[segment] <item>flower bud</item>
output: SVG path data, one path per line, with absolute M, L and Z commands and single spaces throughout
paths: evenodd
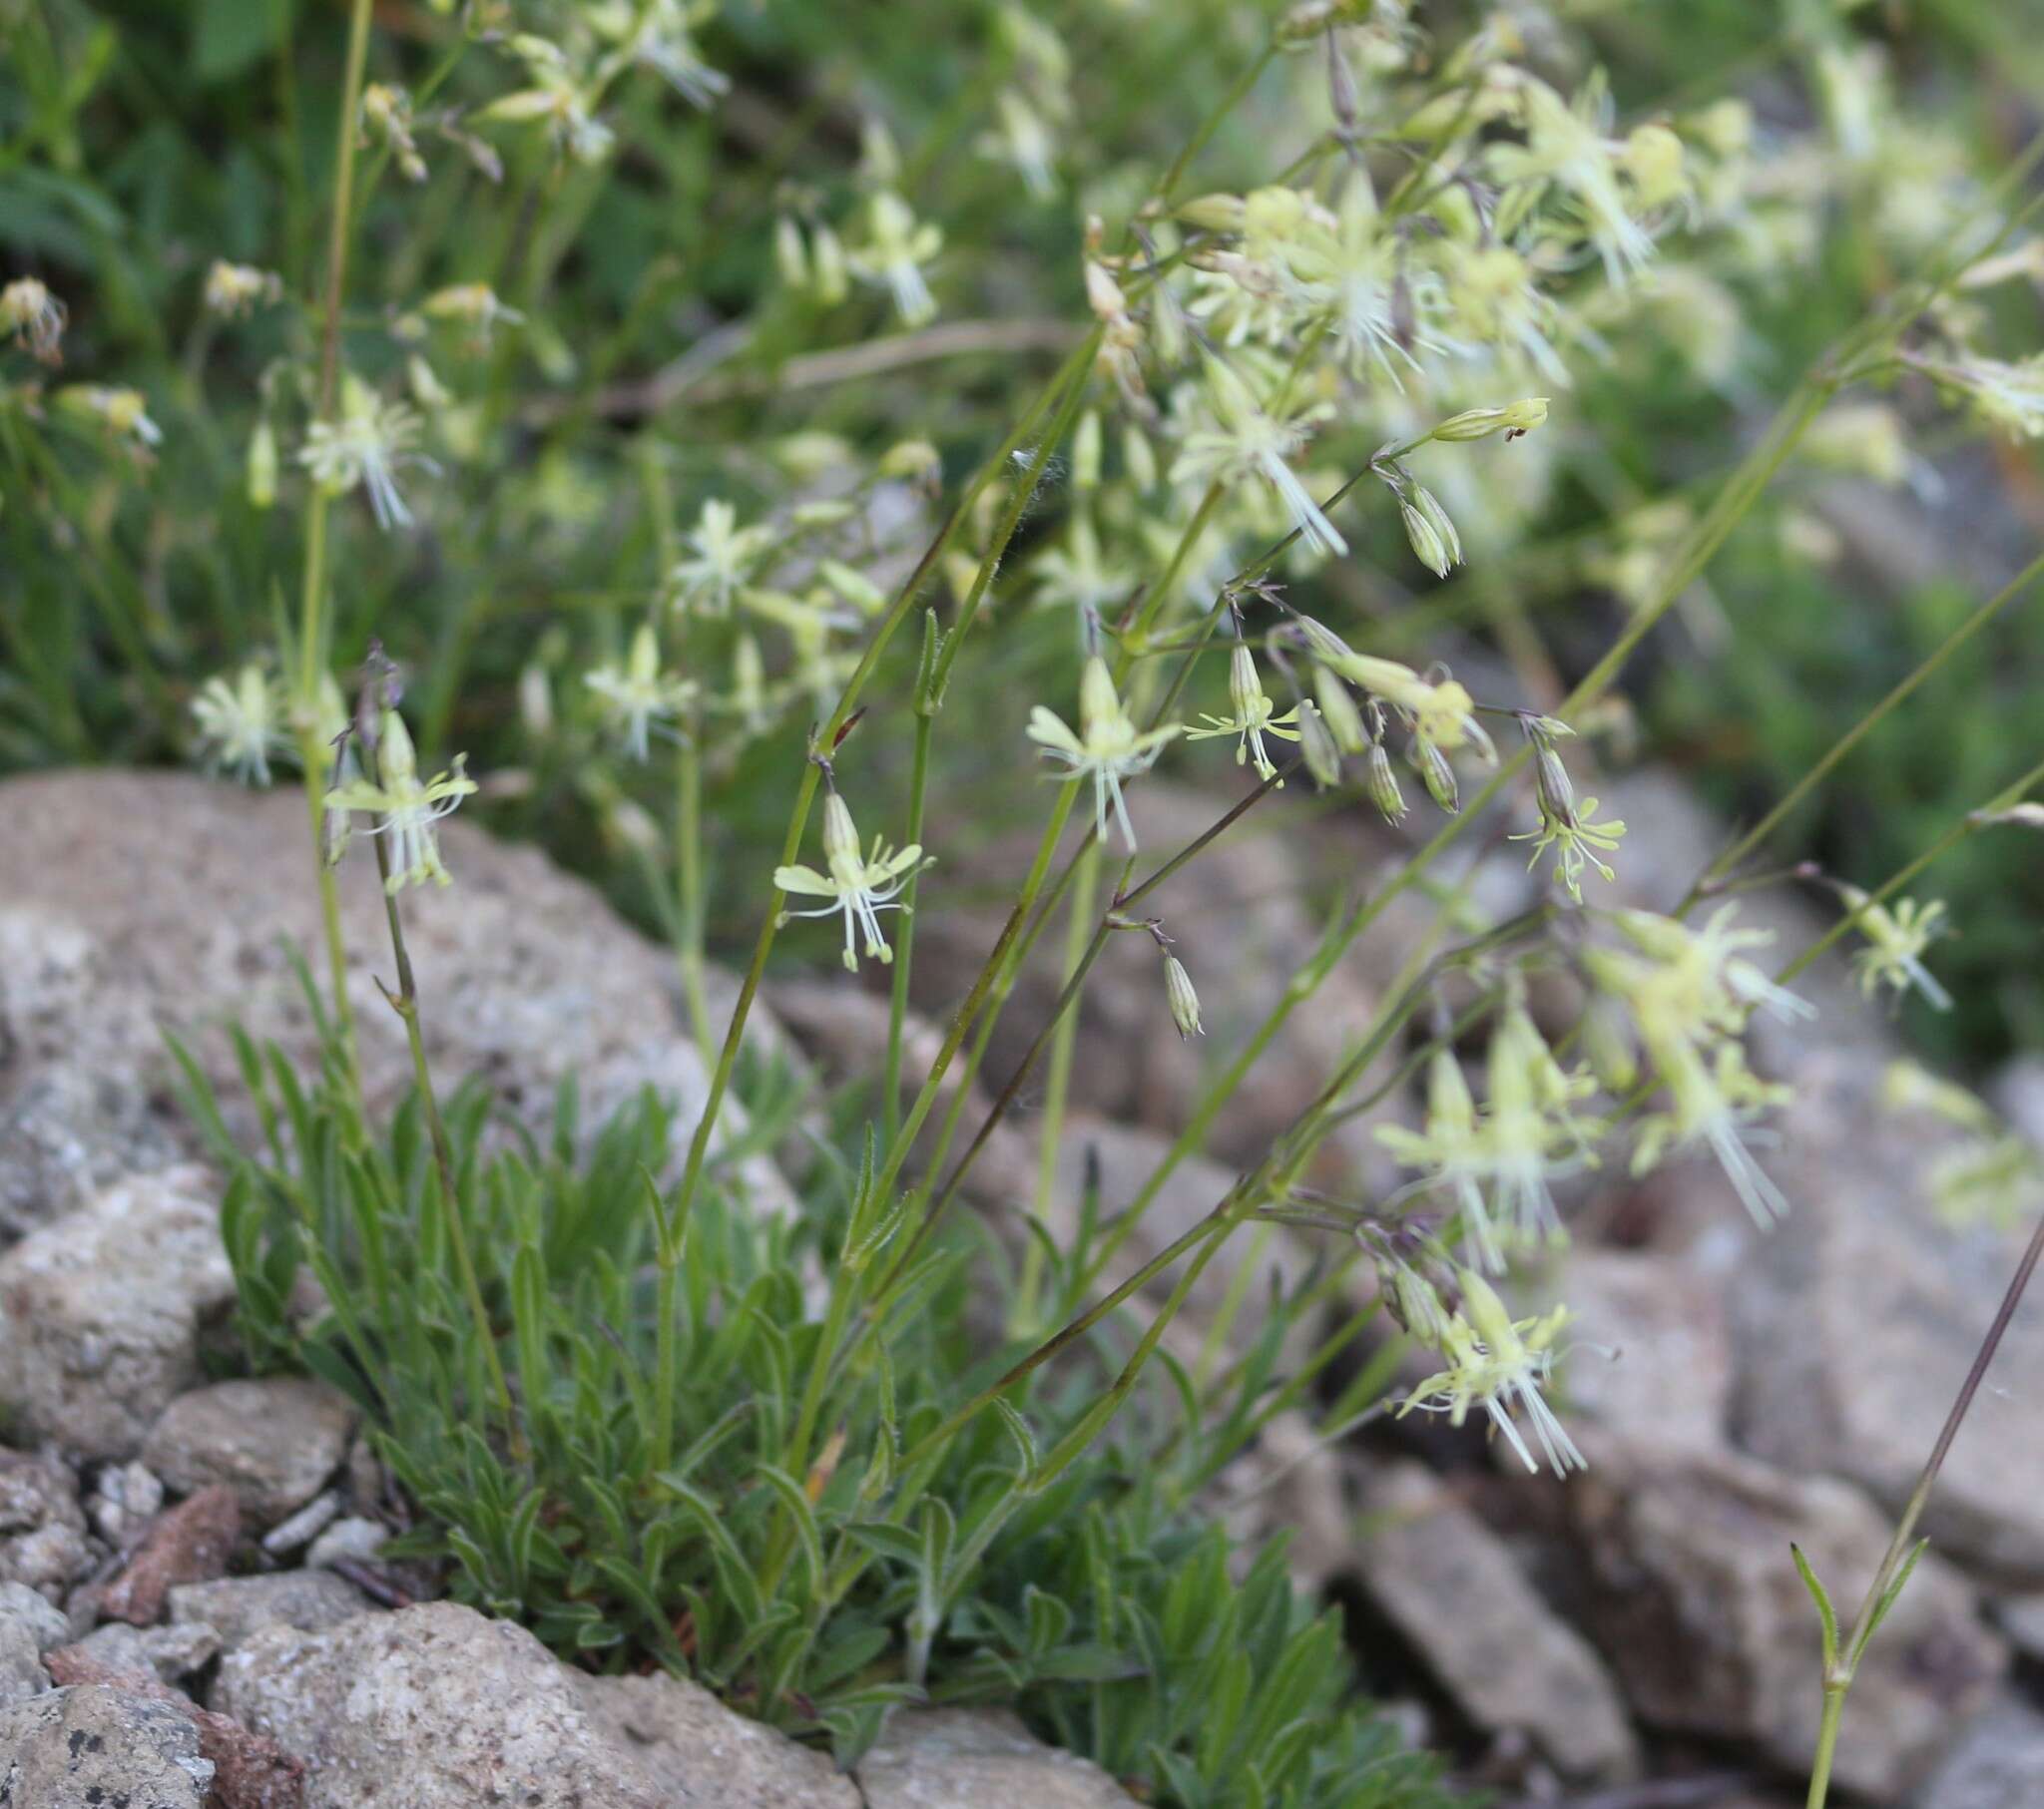
M 830 790 L 825 799 L 822 843 L 826 859 L 834 869 L 844 860 L 858 865 L 860 857 L 858 834 L 846 804 L 836 790 Z
M 810 273 L 808 256 L 798 222 L 786 215 L 780 215 L 775 222 L 773 239 L 774 258 L 779 279 L 789 288 L 800 290 L 809 287 Z
M 1366 789 L 1372 802 L 1388 822 L 1395 824 L 1403 819 L 1408 810 L 1387 752 L 1381 741 L 1370 743 L 1366 756 Z
M 813 277 L 813 293 L 819 304 L 833 306 L 842 301 L 848 293 L 849 279 L 842 242 L 829 226 L 819 224 L 812 228 L 810 242 Z
M 818 574 L 834 593 L 863 614 L 872 617 L 885 609 L 888 600 L 886 594 L 863 574 L 840 561 L 826 558 L 819 563 Z
M 1074 432 L 1071 457 L 1071 482 L 1076 490 L 1090 490 L 1098 487 L 1101 477 L 1102 451 L 1102 427 L 1098 410 L 1089 409 L 1081 417 Z
M 1123 443 L 1123 462 L 1131 482 L 1140 493 L 1148 493 L 1157 487 L 1160 475 L 1155 451 L 1148 436 L 1137 426 L 1131 425 L 1125 433 Z
M 1438 745 L 1426 736 L 1414 736 L 1409 752 L 1409 759 L 1420 775 L 1431 798 L 1443 811 L 1453 814 L 1459 807 L 1458 783 L 1451 764 Z
M 1190 225 L 1205 230 L 1234 233 L 1241 231 L 1246 216 L 1246 204 L 1241 197 L 1225 194 L 1211 194 L 1182 204 L 1177 211 L 1178 217 Z
M 1436 577 L 1445 578 L 1449 570 L 1462 561 L 1462 549 L 1458 534 L 1451 520 L 1425 486 L 1414 484 L 1400 498 L 1401 519 L 1414 554 Z
M 1204 1035 L 1198 998 L 1186 968 L 1176 957 L 1167 955 L 1165 962 L 1165 975 L 1167 996 L 1173 1021 L 1183 1041 L 1195 1035 Z
M 941 480 L 941 459 L 935 447 L 927 441 L 918 439 L 898 442 L 882 454 L 877 466 L 880 477 L 899 481 L 927 482 L 933 485 Z
M 1473 441 L 1501 433 L 1514 437 L 1528 432 L 1545 422 L 1548 410 L 1548 399 L 1544 397 L 1524 398 L 1504 406 L 1465 410 L 1438 424 L 1428 437 L 1434 440 L 1448 442 Z
M 278 452 L 274 431 L 267 419 L 258 419 L 249 444 L 246 467 L 246 493 L 251 506 L 265 511 L 275 503 L 278 469 Z
M 1327 731 L 1338 749 L 1344 753 L 1362 753 L 1372 742 L 1354 698 L 1339 677 L 1324 665 L 1313 662 L 1314 694 Z
M 1339 785 L 1341 778 L 1341 752 L 1320 713 L 1309 700 L 1301 703 L 1297 719 L 1301 755 L 1306 768 L 1316 787 L 1324 790 Z

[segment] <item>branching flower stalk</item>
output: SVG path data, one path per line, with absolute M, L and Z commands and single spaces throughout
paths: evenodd
M 298 666 L 292 710 L 306 801 L 335 1019 L 348 1065 L 353 1071 L 358 1063 L 335 876 L 322 853 L 326 781 L 335 753 L 322 744 L 320 711 L 329 628 L 326 618 L 326 532 L 330 498 L 324 485 L 314 484 L 306 503 L 303 565 L 297 633 Z M 340 325 L 354 214 L 354 166 L 372 0 L 351 0 L 345 68 L 336 127 L 335 166 L 322 308 L 317 410 L 319 419 L 331 417 L 338 395 Z

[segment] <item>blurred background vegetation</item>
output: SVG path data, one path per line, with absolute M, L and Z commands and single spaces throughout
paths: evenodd
M 558 162 L 535 135 L 429 141 L 427 182 L 377 186 L 362 219 L 346 357 L 371 378 L 391 368 L 387 314 L 427 288 L 485 280 L 528 321 L 464 365 L 431 453 L 443 468 L 423 533 L 384 537 L 350 511 L 341 525 L 337 649 L 379 637 L 411 673 L 424 746 L 468 750 L 493 828 L 539 839 L 656 927 L 668 906 L 612 795 L 594 796 L 576 732 L 533 733 L 539 698 L 571 717 L 589 660 L 623 648 L 676 530 L 714 492 L 746 505 L 781 491 L 791 466 L 827 489 L 832 434 L 866 454 L 911 433 L 936 440 L 953 475 L 996 440 L 1084 311 L 1078 253 L 1086 214 L 1118 218 L 1260 45 L 1276 8 L 1240 0 L 1043 4 L 1070 53 L 1070 116 L 1055 128 L 1059 193 L 1036 202 L 975 146 L 1018 51 L 999 7 L 968 0 L 729 0 L 703 38 L 732 92 L 706 113 L 651 79 L 617 89 L 618 156 L 597 168 Z M 142 481 L 85 443 L 39 452 L 19 382 L 0 398 L 0 768 L 184 759 L 196 686 L 274 637 L 296 575 L 295 517 L 244 501 L 240 474 L 266 372 L 310 331 L 281 309 L 223 333 L 199 301 L 214 256 L 274 268 L 309 290 L 318 266 L 346 18 L 327 0 L 0 0 L 0 240 L 9 274 L 36 273 L 70 302 L 66 376 L 141 387 L 167 444 Z M 1627 118 L 1749 101 L 1797 213 L 1761 240 L 1672 242 L 1633 303 L 1659 325 L 1606 363 L 1587 356 L 1523 497 L 1453 504 L 1481 558 L 1420 602 L 1394 525 L 1373 511 L 1354 563 L 1316 579 L 1379 626 L 1381 652 L 1493 647 L 1531 683 L 1580 671 L 1623 618 L 1627 580 L 1817 349 L 1858 318 L 1920 240 L 2015 154 L 2044 91 L 2044 35 L 1992 0 L 1858 6 L 1708 0 L 1678 8 L 1597 3 L 1481 9 L 1566 84 L 1600 63 Z M 1652 642 L 1636 682 L 1638 752 L 1681 770 L 1730 816 L 1753 816 L 2018 563 L 2044 517 L 2044 488 L 2023 451 L 1953 443 L 1928 393 L 1903 386 L 1890 399 L 1923 432 L 1889 448 L 1846 424 L 1829 472 L 1807 457 Z M 1853 755 L 1777 846 L 1863 881 L 1888 873 L 2006 774 L 2010 726 L 2034 719 L 2044 673 L 2041 618 L 2019 603 Z M 897 338 L 879 290 L 825 308 L 773 282 L 776 215 L 841 213 L 874 118 L 902 149 L 901 189 L 948 233 L 934 276 L 948 330 L 974 348 L 890 369 L 863 354 Z M 1935 1056 L 1981 1071 L 2044 1031 L 2043 873 L 2023 837 L 1974 839 L 1937 876 L 1964 928 L 1938 961 L 1959 1009 L 1940 1020 L 1910 1005 L 1908 1029 Z M 803 724 L 712 773 L 712 944 L 744 931 L 772 835 Z M 488 56 L 449 62 L 452 21 L 424 4 L 377 7 L 380 73 L 477 104 L 503 86 Z M 1304 57 L 1273 73 L 1207 152 L 1202 187 L 1266 179 L 1320 75 Z M 992 690 L 977 778 L 1007 774 L 1030 669 L 1068 671 L 1067 635 L 1028 633 Z M 1970 297 L 2006 344 L 2037 342 L 2039 286 L 2031 280 Z M 1056 517 L 1028 522 L 999 599 L 1019 607 Z M 1878 59 L 1877 107 L 1825 80 L 1839 55 Z M 1426 5 L 1415 23 L 1451 44 L 1478 11 Z

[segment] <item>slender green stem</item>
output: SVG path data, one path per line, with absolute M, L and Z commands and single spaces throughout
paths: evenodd
M 1806 1800 L 1806 1809 L 1824 1809 L 1847 1686 L 1826 1681 L 1823 1689 L 1821 1718 Z
M 1778 973 L 1777 982 L 1785 985 L 1797 976 L 1856 926 L 1866 911 L 1878 906 L 1959 844 L 1988 825 L 1986 819 L 2021 802 L 2031 790 L 2044 781 L 2044 763 L 2037 764 L 1974 811 L 1963 816 L 1925 850 L 1882 883 L 1869 896 L 1810 943 Z
M 514 1451 L 523 1452 L 524 1441 L 469 1244 L 450 1137 L 438 1106 L 424 1047 L 416 988 L 395 891 L 391 890 L 391 858 L 386 837 L 377 834 L 373 839 L 379 873 L 384 883 L 386 916 L 398 981 L 397 992 L 384 995 L 405 1026 L 413 1067 L 415 1088 L 428 1129 L 451 1245 L 455 1255 L 458 1274 L 499 1409 Z
M 1057 1158 L 1062 1141 L 1079 1018 L 1076 1009 L 1058 1012 L 1051 1046 L 1042 1113 L 1038 1131 L 1038 1161 L 1032 1213 L 1039 1226 L 1048 1222 L 1057 1180 Z M 1074 996 L 1091 962 L 1089 947 L 1096 950 L 1101 938 L 1093 924 L 1102 851 L 1096 838 L 1082 851 L 1071 891 L 1065 952 L 1065 990 Z M 1025 1237 L 1022 1266 L 1010 1315 L 1010 1330 L 1024 1335 L 1035 1330 L 1038 1291 L 1045 1257 L 1040 1238 Z
M 346 960 L 335 875 L 323 855 L 323 794 L 327 778 L 328 750 L 322 745 L 318 728 L 320 678 L 326 670 L 327 624 L 325 620 L 326 528 L 330 501 L 323 488 L 315 485 L 306 507 L 297 676 L 293 717 L 306 797 L 335 1020 L 349 1074 L 359 1090 L 359 1070 L 353 1014 L 346 986 Z M 324 277 L 317 412 L 322 419 L 330 414 L 337 384 L 340 323 L 349 246 L 357 119 L 373 0 L 353 0 L 336 134 L 335 173 Z
M 899 1133 L 901 1119 L 900 1091 L 904 1033 L 914 950 L 914 908 L 920 870 L 911 869 L 904 889 L 891 978 L 888 1033 L 882 1091 L 882 1111 L 886 1142 L 890 1147 Z M 905 843 L 919 846 L 924 831 L 931 744 L 941 695 L 931 691 L 938 646 L 935 615 L 926 616 L 924 671 L 919 672 Z
M 1707 891 L 1712 880 L 1733 870 L 1755 849 L 1815 789 L 1861 740 L 2015 599 L 2029 590 L 2044 572 L 2044 554 L 2039 554 L 2009 583 L 1973 611 L 1943 642 L 1835 742 L 1756 824 L 1708 866 L 1672 914 L 1683 917 Z
M 677 752 L 675 829 L 678 899 L 677 923 L 678 957 L 690 1023 L 706 1069 L 715 1061 L 716 1043 L 708 1003 L 705 950 L 706 910 L 702 809 L 703 769 L 699 720 L 687 723 Z

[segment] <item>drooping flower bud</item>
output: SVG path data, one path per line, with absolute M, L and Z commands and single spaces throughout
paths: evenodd
M 1165 959 L 1165 974 L 1167 997 L 1172 1017 L 1182 1041 L 1197 1035 L 1204 1035 L 1198 998 L 1187 970 L 1176 956 L 1167 955 Z
M 1451 764 L 1436 742 L 1423 735 L 1415 735 L 1410 747 L 1409 756 L 1414 767 L 1419 773 L 1431 798 L 1444 811 L 1453 814 L 1459 809 L 1458 783 Z

